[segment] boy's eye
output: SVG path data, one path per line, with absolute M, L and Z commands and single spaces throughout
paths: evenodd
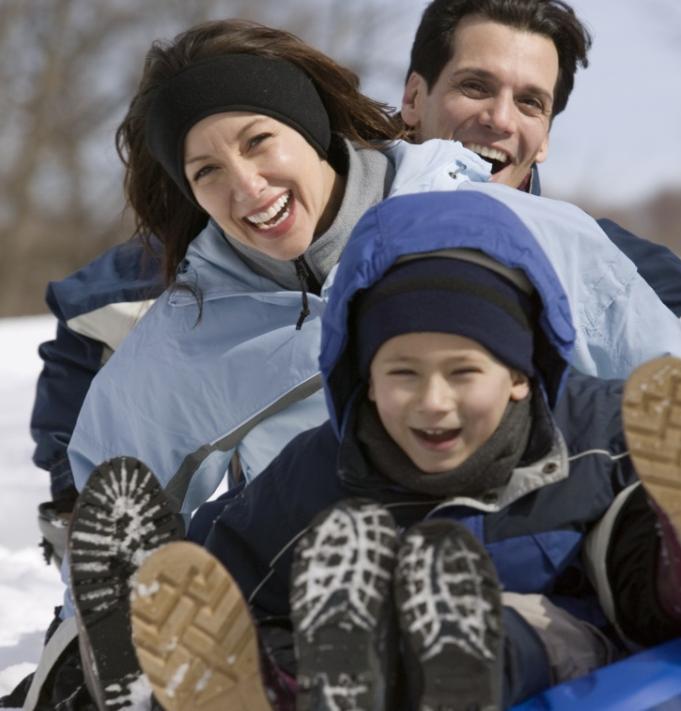
M 451 373 L 452 376 L 464 376 L 474 374 L 480 371 L 479 369 L 473 366 L 468 367 L 463 367 L 454 369 Z
M 398 376 L 411 376 L 417 374 L 414 370 L 407 368 L 397 368 L 389 371 L 387 375 Z

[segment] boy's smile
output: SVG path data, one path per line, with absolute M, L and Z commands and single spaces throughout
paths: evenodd
M 450 446 L 453 442 L 461 433 L 461 428 L 448 429 L 434 428 L 426 428 L 420 429 L 416 428 L 412 428 L 414 435 L 423 441 L 424 446 L 433 448 L 435 451 L 445 449 Z
M 390 339 L 382 345 L 371 363 L 369 397 L 376 405 L 381 422 L 388 433 L 419 469 L 426 473 L 447 472 L 461 464 L 489 439 L 499 424 L 510 400 L 521 400 L 529 394 L 528 377 L 505 366 L 477 342 L 459 335 L 429 332 L 404 334 Z

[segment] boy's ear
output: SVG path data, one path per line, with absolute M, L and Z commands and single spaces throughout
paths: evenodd
M 524 373 L 515 370 L 511 370 L 511 378 L 512 382 L 510 396 L 510 400 L 518 401 L 522 400 L 528 396 L 530 392 L 530 382 L 528 377 Z

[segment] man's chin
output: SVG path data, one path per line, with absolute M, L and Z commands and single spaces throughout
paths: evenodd
M 510 166 L 495 173 L 490 176 L 490 181 L 496 183 L 506 185 L 515 189 L 527 192 L 529 190 L 530 184 L 531 172 L 528 172 L 523 178 L 518 178 L 518 172 L 514 170 L 514 166 Z
M 490 179 L 491 182 L 507 185 L 516 188 L 518 187 L 517 178 L 513 174 L 513 166 L 508 166 L 495 173 L 491 174 Z

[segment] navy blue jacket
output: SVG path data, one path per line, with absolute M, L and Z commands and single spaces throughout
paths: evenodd
M 39 353 L 44 363 L 38 382 L 31 420 L 31 434 L 36 444 L 33 460 L 36 465 L 50 472 L 53 498 L 59 498 L 74 487 L 73 479 L 66 452 L 79 412 L 91 382 L 116 344 L 104 333 L 111 329 L 112 319 L 121 321 L 120 309 L 142 315 L 142 305 L 159 296 L 164 288 L 161 272 L 160 244 L 153 240 L 148 251 L 139 239 L 134 238 L 108 250 L 86 266 L 63 280 L 48 283 L 45 301 L 57 320 L 56 338 L 40 345 Z M 134 322 L 133 318 L 126 318 L 123 327 Z
M 570 611 L 601 626 L 606 623 L 590 582 L 586 578 L 582 561 L 584 538 L 608 509 L 616 496 L 636 480 L 622 436 L 619 412 L 621 384 L 578 375 L 570 378 L 555 413 L 555 421 L 567 445 L 566 458 L 551 452 L 534 460 L 534 473 L 546 483 L 505 506 L 499 506 L 496 491 L 474 503 L 437 501 L 395 488 L 388 481 L 378 488 L 351 430 L 347 430 L 340 444 L 330 422 L 296 437 L 258 478 L 247 487 L 202 506 L 192 522 L 190 537 L 199 542 L 207 535 L 206 546 L 231 572 L 260 619 L 288 616 L 288 586 L 294 544 L 314 516 L 320 511 L 347 497 L 364 496 L 385 502 L 402 528 L 431 516 L 451 517 L 466 524 L 485 544 L 494 561 L 505 591 L 545 594 Z

